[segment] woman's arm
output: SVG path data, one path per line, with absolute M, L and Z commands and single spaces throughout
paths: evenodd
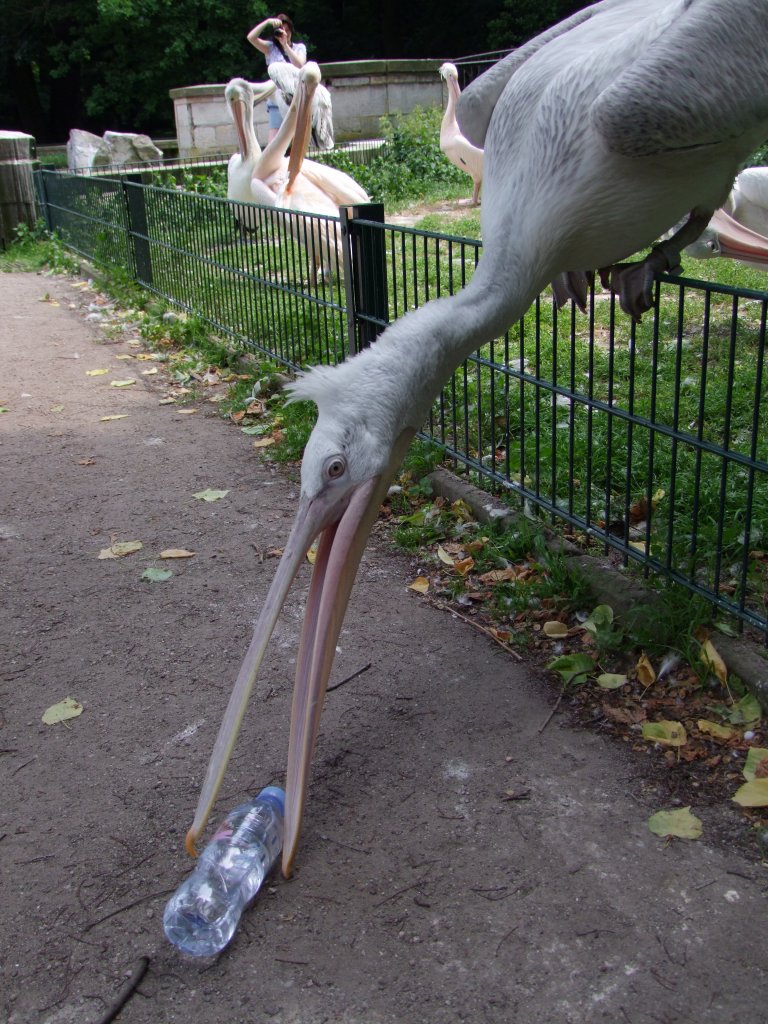
M 256 48 L 266 55 L 269 49 L 270 41 L 262 39 L 261 35 L 268 27 L 272 27 L 273 29 L 282 27 L 280 20 L 276 18 L 267 18 L 252 28 L 247 36 L 247 40 Z
M 300 68 L 306 64 L 307 59 L 305 43 L 297 43 L 290 47 L 286 42 L 282 42 L 282 49 L 285 55 L 288 59 L 295 67 Z

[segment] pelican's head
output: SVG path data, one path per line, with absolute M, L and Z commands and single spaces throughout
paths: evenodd
M 286 776 L 286 804 L 283 873 L 289 877 L 295 857 L 312 756 L 329 675 L 352 584 L 370 532 L 393 475 L 402 460 L 416 429 L 399 421 L 397 412 L 376 413 L 386 402 L 371 402 L 364 387 L 355 389 L 362 357 L 333 368 L 316 368 L 291 385 L 291 400 L 310 399 L 318 405 L 318 420 L 306 446 L 302 464 L 300 498 L 294 522 L 221 725 L 187 841 L 187 849 L 192 852 L 213 806 L 265 650 L 291 585 L 312 543 L 319 538 L 297 659 Z
M 713 215 L 708 225 L 696 241 L 687 246 L 684 251 L 688 255 L 697 259 L 720 257 L 735 259 L 762 270 L 768 268 L 768 238 L 741 224 L 724 209 L 718 209 Z
M 453 63 L 447 62 L 441 65 L 439 72 L 442 78 L 446 80 L 450 78 L 458 80 L 458 72 L 456 67 Z
M 254 104 L 267 99 L 275 90 L 275 84 L 270 81 L 263 83 L 252 83 L 242 78 L 235 78 L 229 81 L 225 88 L 225 99 L 236 130 L 241 158 L 245 159 L 250 155 L 250 151 L 253 146 L 257 146 L 253 132 L 253 114 Z

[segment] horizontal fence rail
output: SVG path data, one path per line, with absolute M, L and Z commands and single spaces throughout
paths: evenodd
M 768 572 L 768 438 L 765 419 L 768 293 L 666 276 L 657 279 L 654 308 L 636 326 L 620 311 L 612 295 L 592 289 L 585 314 L 572 306 L 556 311 L 550 294 L 541 295 L 519 323 L 466 360 L 446 384 L 421 435 L 439 445 L 452 463 L 535 514 L 566 522 L 572 535 L 623 563 L 670 578 L 767 636 L 766 587 Z M 293 369 L 317 362 L 334 363 L 374 340 L 386 324 L 434 298 L 455 293 L 469 281 L 482 251 L 479 241 L 386 224 L 376 207 L 350 208 L 338 220 L 266 208 L 149 184 L 136 175 L 107 178 L 42 171 L 37 182 L 47 222 L 73 250 L 98 263 L 128 271 L 143 286 L 202 319 L 235 342 Z

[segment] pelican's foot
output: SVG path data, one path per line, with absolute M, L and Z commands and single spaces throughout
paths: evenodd
M 582 312 L 586 312 L 588 292 L 594 280 L 594 272 L 569 271 L 559 274 L 551 283 L 555 304 L 558 309 L 562 308 L 569 299 L 573 301 Z
M 653 307 L 653 286 L 656 275 L 663 272 L 680 273 L 679 258 L 679 251 L 663 244 L 653 248 L 650 253 L 643 261 L 614 265 L 598 270 L 603 287 L 611 291 L 618 296 L 621 308 L 635 323 L 639 323 L 643 314 Z

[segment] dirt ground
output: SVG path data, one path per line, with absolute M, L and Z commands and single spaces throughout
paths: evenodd
M 9 1024 L 94 1024 L 105 1019 L 128 975 L 143 963 L 149 968 L 117 1019 L 123 1024 L 322 1024 L 448 1024 L 459 1021 L 532 1024 L 718 1024 L 763 1022 L 768 998 L 765 952 L 765 867 L 706 831 L 715 810 L 705 808 L 702 840 L 667 844 L 647 831 L 646 820 L 658 807 L 650 781 L 620 745 L 571 724 L 561 711 L 544 727 L 556 694 L 535 667 L 512 660 L 480 634 L 407 591 L 414 569 L 379 531 L 367 551 L 341 639 L 332 685 L 370 663 L 369 670 L 328 695 L 296 874 L 289 883 L 274 876 L 246 915 L 230 947 L 217 960 L 187 960 L 164 940 L 160 921 L 165 900 L 191 867 L 182 846 L 218 723 L 276 561 L 267 552 L 282 545 L 297 497 L 296 477 L 260 461 L 250 439 L 203 401 L 191 415 L 163 403 L 162 375 L 145 376 L 130 334 L 106 339 L 87 291 L 66 279 L 7 273 L 0 280 L 0 569 L 0 726 L 2 906 L 0 1020 Z M 282 781 L 294 655 L 308 568 L 278 628 L 218 807 L 222 813 L 265 784 Z M 67 696 L 82 702 L 83 714 L 65 724 L 43 725 L 42 712 Z M 141 540 L 142 550 L 121 559 L 98 559 L 111 540 Z M 187 548 L 195 557 L 167 563 L 157 557 L 166 548 Z M 165 583 L 140 579 L 150 566 L 174 569 Z M 211 504 L 192 496 L 209 487 L 229 492 Z

